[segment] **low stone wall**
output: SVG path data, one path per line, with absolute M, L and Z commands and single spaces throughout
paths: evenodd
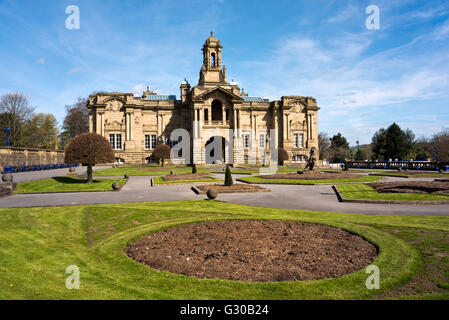
M 0 167 L 2 171 L 5 166 L 25 166 L 36 165 L 55 164 L 59 164 L 64 162 L 64 151 L 24 148 L 0 147 Z

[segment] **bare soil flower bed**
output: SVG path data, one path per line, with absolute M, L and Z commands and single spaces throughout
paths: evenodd
M 154 233 L 127 246 L 124 252 L 131 258 L 152 268 L 200 278 L 217 278 L 252 282 L 273 281 L 309 280 L 339 277 L 357 271 L 370 264 L 378 254 L 375 246 L 358 236 L 340 229 L 323 225 L 290 221 L 246 220 L 231 220 L 198 223 L 178 226 Z
M 290 179 L 307 180 L 330 179 L 351 179 L 360 178 L 360 175 L 350 173 L 346 172 L 326 172 L 315 171 L 311 172 L 305 172 L 301 174 L 295 173 L 279 173 L 271 175 L 261 175 L 257 177 L 267 179 Z
M 270 190 L 256 185 L 246 184 L 233 184 L 232 186 L 218 185 L 204 185 L 194 187 L 202 194 L 202 193 L 206 193 L 209 189 L 213 188 L 214 189 L 219 193 L 228 193 L 249 192 L 270 192 Z
M 377 192 L 382 193 L 410 193 L 433 194 L 449 194 L 449 181 L 404 181 L 406 182 L 398 181 L 393 182 L 378 182 L 370 183 L 369 185 L 374 188 Z
M 188 173 L 186 174 L 176 174 L 163 176 L 162 178 L 164 181 L 168 181 L 187 180 L 208 179 L 210 179 L 212 178 L 209 174 L 205 173 L 199 173 L 191 174 L 193 173 Z

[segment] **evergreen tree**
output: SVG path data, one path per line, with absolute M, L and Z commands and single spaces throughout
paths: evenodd
M 231 186 L 233 185 L 233 181 L 230 168 L 228 164 L 226 167 L 225 176 L 225 186 Z

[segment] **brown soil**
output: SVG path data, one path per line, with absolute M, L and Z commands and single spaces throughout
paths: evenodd
M 202 193 L 206 193 L 209 189 L 213 188 L 214 189 L 219 193 L 225 193 L 252 192 L 270 192 L 270 190 L 256 185 L 244 184 L 233 184 L 232 186 L 216 185 L 206 185 L 196 186 L 197 189 Z
M 258 177 L 268 179 L 292 179 L 307 180 L 330 179 L 349 179 L 360 178 L 360 175 L 348 173 L 349 172 L 327 172 L 315 171 L 313 172 L 305 172 L 301 174 L 295 173 L 279 173 L 271 175 L 262 175 Z
M 308 280 L 340 277 L 361 269 L 372 262 L 378 253 L 376 247 L 358 236 L 340 229 L 322 225 L 290 221 L 244 220 L 230 220 L 198 223 L 178 226 L 154 233 L 127 246 L 125 252 L 131 258 L 152 268 L 200 278 L 217 278 L 252 282 L 269 281 Z
M 449 193 L 449 181 L 445 182 L 441 181 L 397 181 L 393 182 L 376 182 L 368 184 L 373 187 L 377 192 L 382 193 L 404 193 L 439 194 Z
M 205 173 L 197 173 L 195 174 L 189 173 L 185 174 L 179 174 L 167 175 L 163 177 L 162 177 L 164 181 L 168 181 L 187 180 L 208 179 L 210 179 L 212 178 L 209 174 Z

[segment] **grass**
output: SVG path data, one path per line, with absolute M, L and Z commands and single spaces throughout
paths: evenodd
M 147 166 L 126 166 L 128 167 L 123 167 L 103 169 L 94 171 L 94 176 L 122 176 L 127 173 L 131 176 L 154 175 L 165 175 L 170 174 L 170 171 L 173 170 L 175 174 L 190 173 L 192 172 L 192 167 L 186 166 L 167 166 L 163 167 Z M 205 172 L 209 172 L 212 170 L 209 168 L 203 168 L 197 166 L 197 173 Z
M 359 182 L 372 182 L 380 179 L 380 177 L 370 176 L 363 176 L 359 178 L 347 179 L 323 179 L 311 180 L 303 179 L 305 180 L 299 179 L 265 179 L 258 176 L 253 176 L 249 177 L 243 177 L 238 180 L 251 183 L 270 184 L 325 184 L 323 183 L 330 184 L 346 183 Z
M 438 201 L 444 200 L 449 201 L 449 194 L 429 194 L 407 193 L 378 193 L 375 189 L 368 185 L 364 184 L 353 184 L 349 185 L 339 185 L 338 188 L 344 197 L 348 199 L 369 200 L 388 200 L 411 201 Z
M 380 228 L 417 228 L 431 232 L 449 232 L 449 217 L 393 216 L 346 214 L 252 207 L 215 201 L 182 201 L 60 207 L 0 209 L 0 299 L 360 299 L 374 297 L 406 284 L 424 267 L 421 253 L 409 242 Z M 379 254 L 373 263 L 381 269 L 381 290 L 369 290 L 364 286 L 368 275 L 362 270 L 339 278 L 310 281 L 251 283 L 213 279 L 200 279 L 151 269 L 127 257 L 123 251 L 127 243 L 153 232 L 180 224 L 219 219 L 269 219 L 292 220 L 326 224 L 357 233 L 375 244 L 379 249 Z M 70 264 L 80 267 L 80 290 L 69 290 L 65 288 L 66 269 Z M 436 279 L 443 284 L 447 279 Z
M 183 183 L 202 182 L 224 182 L 222 181 L 224 180 L 213 177 L 206 179 L 200 179 L 182 180 L 178 180 L 164 181 L 162 177 L 154 177 L 153 179 L 153 183 L 156 184 L 170 184 Z
M 105 191 L 112 190 L 112 183 L 117 182 L 121 185 L 125 184 L 126 179 L 94 179 L 92 183 L 86 183 L 86 179 L 83 179 L 68 176 L 56 177 L 28 182 L 18 183 L 15 193 L 23 193 L 62 192 L 85 191 Z

